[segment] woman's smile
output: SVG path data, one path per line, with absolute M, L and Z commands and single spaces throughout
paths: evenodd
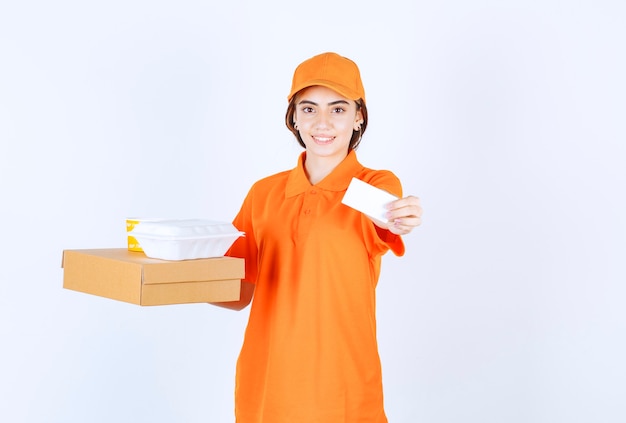
M 331 143 L 335 138 L 335 137 L 323 135 L 313 135 L 312 138 L 314 142 L 321 145 L 325 145 Z

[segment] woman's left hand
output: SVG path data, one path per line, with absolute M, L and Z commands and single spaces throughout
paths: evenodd
M 388 212 L 387 213 L 387 229 L 391 232 L 397 235 L 404 235 L 410 233 L 413 229 L 421 224 L 422 209 L 419 198 L 412 196 L 408 196 L 392 202 L 387 205 Z

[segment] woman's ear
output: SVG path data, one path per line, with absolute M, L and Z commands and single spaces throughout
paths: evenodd
M 359 125 L 360 125 L 363 123 L 364 119 L 362 111 L 360 107 L 357 110 L 355 118 L 355 123 Z
M 357 111 L 355 118 L 354 129 L 355 131 L 359 131 L 364 120 L 363 115 L 360 109 L 360 107 Z

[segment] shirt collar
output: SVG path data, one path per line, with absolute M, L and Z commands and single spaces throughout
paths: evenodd
M 354 150 L 350 150 L 344 160 L 328 175 L 321 181 L 315 185 L 317 188 L 329 191 L 345 191 L 352 179 L 363 167 L 358 161 Z M 299 156 L 297 167 L 292 170 L 288 177 L 285 193 L 286 197 L 291 197 L 304 192 L 312 186 L 306 175 L 304 168 L 304 163 L 306 156 L 306 151 Z

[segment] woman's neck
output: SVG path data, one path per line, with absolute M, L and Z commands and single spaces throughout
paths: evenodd
M 306 155 L 305 157 L 304 168 L 310 183 L 314 185 L 321 181 L 327 176 L 344 160 L 347 155 L 346 156 L 340 157 L 322 157 L 311 155 Z

